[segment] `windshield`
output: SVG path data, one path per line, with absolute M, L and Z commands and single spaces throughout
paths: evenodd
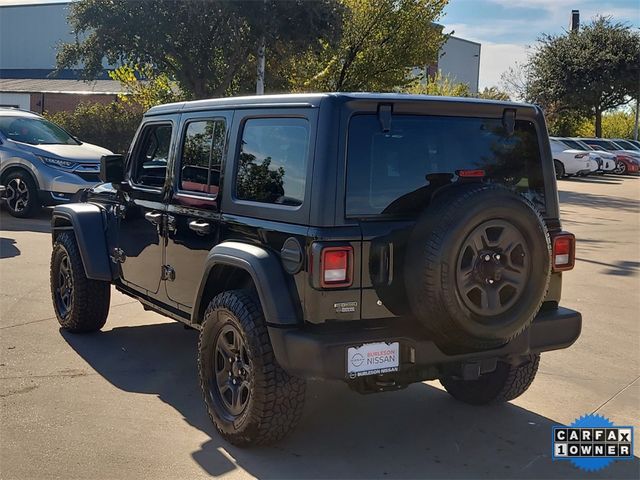
M 562 140 L 561 140 L 565 145 L 572 149 L 577 150 L 586 151 L 584 150 L 589 150 L 588 146 L 584 145 L 577 141 L 564 139 Z
M 9 139 L 14 141 L 33 145 L 54 144 L 78 145 L 81 144 L 77 141 L 61 128 L 54 124 L 44 119 L 40 118 L 0 116 L 0 132 Z
M 629 150 L 640 150 L 640 149 L 630 142 L 629 142 L 625 140 L 616 140 L 615 143 L 620 146 L 624 149 Z
M 609 151 L 616 151 L 621 149 L 611 141 L 602 140 L 598 140 L 589 139 L 583 141 L 595 150 L 599 149 Z
M 460 171 L 472 171 L 488 183 L 499 183 L 526 196 L 543 212 L 545 206 L 541 158 L 536 129 L 531 122 L 517 120 L 513 136 L 506 132 L 500 119 L 432 116 L 393 115 L 390 132 L 383 132 L 376 115 L 356 115 L 350 121 L 348 143 L 346 216 L 399 215 L 415 215 L 422 211 L 434 192 L 443 186 L 466 181 L 465 174 L 459 175 Z

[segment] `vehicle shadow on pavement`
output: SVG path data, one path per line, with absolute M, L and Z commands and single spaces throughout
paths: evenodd
M 196 359 L 197 332 L 185 329 L 176 322 L 117 328 L 90 335 L 74 335 L 60 331 L 67 343 L 98 373 L 117 388 L 129 392 L 155 395 L 178 411 L 188 423 L 211 437 L 191 456 L 207 473 L 217 476 L 234 470 L 238 466 L 257 478 L 579 478 L 585 478 L 585 473 L 565 461 L 552 462 L 551 457 L 551 427 L 557 422 L 511 404 L 493 407 L 470 407 L 455 401 L 441 390 L 425 384 L 414 385 L 403 391 L 363 396 L 351 391 L 344 384 L 331 382 L 310 382 L 304 415 L 297 429 L 285 440 L 273 446 L 247 449 L 239 449 L 228 444 L 216 433 L 206 414 L 197 380 Z M 618 462 L 600 472 L 589 473 L 589 478 L 638 478 L 639 459 L 626 462 Z
M 16 218 L 11 216 L 3 206 L 0 210 L 0 230 L 9 231 L 17 231 L 45 233 L 49 233 L 51 230 L 51 214 L 53 210 L 50 208 L 43 208 L 37 215 L 32 218 Z
M 600 195 L 588 193 L 571 191 L 572 192 L 560 190 L 558 191 L 561 209 L 567 205 L 573 205 L 586 207 L 590 207 L 596 209 L 610 209 L 633 213 L 640 211 L 640 201 L 634 199 L 628 198 L 617 197 L 613 195 Z
M 14 239 L 10 238 L 0 237 L 0 259 L 9 258 L 15 257 L 20 255 L 20 250 L 15 246 L 16 242 Z

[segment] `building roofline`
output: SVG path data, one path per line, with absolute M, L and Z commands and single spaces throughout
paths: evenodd
M 463 38 L 454 35 L 450 35 L 449 38 L 454 38 L 461 41 L 479 46 L 483 45 L 479 42 L 477 42 Z

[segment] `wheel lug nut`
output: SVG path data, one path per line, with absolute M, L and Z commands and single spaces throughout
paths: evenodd
M 496 260 L 500 260 L 501 256 L 500 254 L 496 254 L 495 257 Z
M 492 279 L 488 279 L 488 283 L 491 284 L 495 283 L 494 282 L 494 280 Z
M 486 261 L 490 261 L 491 258 L 490 255 L 489 256 L 488 254 L 484 256 L 484 260 Z

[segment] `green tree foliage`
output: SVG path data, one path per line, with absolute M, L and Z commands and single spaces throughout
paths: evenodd
M 398 87 L 404 87 L 412 83 L 410 73 L 413 68 L 435 62 L 439 50 L 445 39 L 440 27 L 433 23 L 439 19 L 448 0 L 341 0 L 345 9 L 342 24 L 342 35 L 335 45 L 325 41 L 319 43 L 319 47 L 310 49 L 292 59 L 288 67 L 290 88 L 295 91 L 391 91 Z
M 417 80 L 402 90 L 406 93 L 442 96 L 465 97 L 472 96 L 468 85 L 464 83 L 454 82 L 449 76 L 445 76 L 439 71 L 435 76 L 429 76 L 425 81 Z
M 104 147 L 115 153 L 126 153 L 142 118 L 142 110 L 116 101 L 108 104 L 94 103 L 82 103 L 73 111 L 65 111 L 54 113 L 45 113 L 46 118 L 64 128 L 81 140 Z
M 633 138 L 633 132 L 635 120 L 635 108 L 628 110 L 619 110 L 612 112 L 605 113 L 602 118 L 602 136 L 605 138 Z M 576 136 L 592 137 L 595 133 L 593 122 L 588 119 L 583 119 L 576 128 L 575 133 Z
M 494 86 L 485 88 L 476 94 L 471 93 L 468 84 L 452 80 L 449 76 L 445 76 L 439 71 L 436 75 L 430 76 L 424 81 L 421 79 L 415 80 L 413 83 L 401 90 L 405 93 L 414 94 L 421 94 L 439 96 L 466 97 L 473 97 L 492 100 L 509 101 L 510 99 L 508 94 Z
M 295 1 L 279 0 L 254 1 L 250 0 L 148 0 L 81 0 L 72 4 L 69 21 L 76 35 L 76 42 L 62 45 L 57 58 L 58 68 L 71 68 L 83 62 L 85 77 L 93 78 L 102 71 L 104 57 L 111 64 L 151 65 L 177 82 L 183 92 L 193 99 L 249 91 L 255 79 L 255 54 L 263 36 L 275 59 L 282 60 L 285 54 L 306 49 L 322 41 L 330 45 L 337 33 L 341 18 L 338 0 Z
M 562 35 L 543 35 L 529 60 L 527 77 L 529 101 L 533 101 L 543 106 L 548 113 L 558 115 L 565 111 L 573 111 L 581 114 L 595 117 L 595 136 L 602 136 L 602 113 L 627 103 L 640 95 L 640 34 L 628 26 L 618 23 L 613 23 L 609 18 L 599 17 L 577 32 L 568 32 Z
M 503 101 L 510 101 L 510 95 L 506 92 L 494 86 L 491 87 L 486 87 L 481 91 L 477 95 L 478 98 Z
M 109 72 L 110 79 L 119 81 L 127 93 L 119 95 L 119 100 L 124 103 L 140 105 L 145 111 L 153 106 L 165 103 L 175 102 L 181 100 L 181 95 L 175 82 L 171 81 L 166 73 L 157 72 L 152 66 L 148 65 L 123 65 Z

